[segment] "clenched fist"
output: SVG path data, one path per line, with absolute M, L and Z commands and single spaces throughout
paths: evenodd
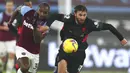
M 121 43 L 124 47 L 127 43 L 127 40 L 124 38 L 125 39 L 121 40 Z

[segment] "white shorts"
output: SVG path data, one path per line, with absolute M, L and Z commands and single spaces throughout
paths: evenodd
M 34 73 L 38 72 L 37 71 L 37 70 L 39 63 L 39 54 L 33 54 L 29 52 L 25 49 L 19 46 L 16 46 L 16 55 L 17 59 L 24 57 L 28 57 L 30 60 L 30 65 L 29 72 Z
M 3 52 L 5 54 L 6 53 L 7 55 L 7 51 L 9 53 L 15 53 L 16 41 L 17 40 L 14 40 L 10 41 L 0 41 L 0 51 L 1 57 Z M 4 55 L 3 54 L 3 56 L 4 56 Z

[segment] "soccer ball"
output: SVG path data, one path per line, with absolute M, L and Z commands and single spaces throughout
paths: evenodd
M 63 49 L 65 53 L 72 53 L 77 51 L 78 49 L 78 45 L 77 41 L 71 38 L 67 39 L 63 42 Z

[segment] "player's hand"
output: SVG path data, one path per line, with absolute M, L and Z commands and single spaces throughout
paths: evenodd
M 9 30 L 8 26 L 3 26 L 3 30 L 5 31 L 9 31 Z
M 127 40 L 124 38 L 121 42 L 121 43 L 124 47 L 127 43 Z
M 39 25 L 37 29 L 39 32 L 45 32 L 50 28 L 47 26 L 43 26 Z

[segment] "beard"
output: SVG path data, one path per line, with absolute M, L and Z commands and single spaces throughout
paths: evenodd
M 82 24 L 86 21 L 85 20 L 81 20 L 76 18 L 76 21 L 79 23 L 77 24 Z

